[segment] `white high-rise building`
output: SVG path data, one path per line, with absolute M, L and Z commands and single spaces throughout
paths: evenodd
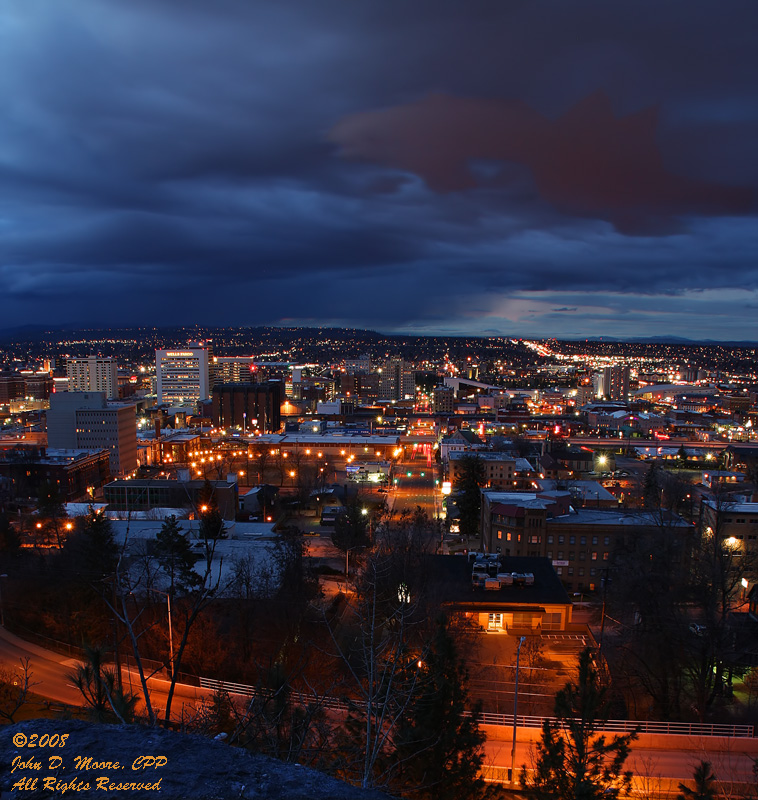
M 157 391 L 158 403 L 180 406 L 188 406 L 210 398 L 209 364 L 207 348 L 191 346 L 189 348 L 172 350 L 156 350 Z
M 69 392 L 104 392 L 108 399 L 118 398 L 117 365 L 115 359 L 90 356 L 85 358 L 72 358 L 67 360 L 66 367 Z

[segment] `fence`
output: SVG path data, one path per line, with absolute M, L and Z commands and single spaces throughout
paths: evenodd
M 269 690 L 261 689 L 249 685 L 200 677 L 199 680 L 201 688 L 216 691 L 226 692 L 252 698 L 258 696 L 262 698 L 273 696 L 274 693 Z M 306 706 L 314 704 L 325 709 L 340 711 L 347 711 L 351 707 L 358 707 L 358 703 L 351 704 L 338 698 L 325 695 L 321 696 L 310 695 L 298 692 L 294 692 L 289 695 L 292 700 L 299 705 Z
M 752 738 L 754 734 L 754 725 L 744 725 L 646 721 L 609 720 L 598 729 L 607 732 L 699 736 L 710 736 L 734 738 Z M 215 680 L 201 677 L 200 687 L 214 691 L 223 691 L 250 697 L 257 696 L 261 691 L 250 685 Z M 297 703 L 305 705 L 315 702 L 324 707 L 336 710 L 346 711 L 352 705 L 341 699 L 327 696 L 319 697 L 294 692 L 291 696 Z M 482 712 L 479 718 L 480 723 L 485 725 L 513 727 L 513 715 Z M 551 717 L 519 715 L 517 719 L 519 727 L 541 728 L 545 719 L 556 720 Z M 360 703 L 353 703 L 352 707 L 358 707 Z
M 697 736 L 710 736 L 734 738 L 752 738 L 754 734 L 754 725 L 744 725 L 674 722 L 616 720 L 609 720 L 598 729 L 607 732 L 630 733 Z M 513 715 L 483 712 L 480 716 L 480 723 L 487 725 L 513 727 Z M 548 717 L 518 715 L 518 727 L 541 728 L 545 719 L 555 719 Z

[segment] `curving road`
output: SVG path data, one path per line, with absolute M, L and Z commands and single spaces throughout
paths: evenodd
M 75 706 L 83 704 L 81 693 L 72 684 L 67 675 L 79 665 L 77 660 L 43 649 L 16 636 L 4 628 L 0 628 L 0 664 L 5 668 L 20 669 L 20 659 L 29 659 L 31 675 L 31 691 L 54 702 Z
M 0 627 L 0 664 L 5 668 L 20 669 L 20 660 L 28 658 L 31 671 L 30 688 L 32 692 L 53 702 L 73 706 L 84 706 L 81 693 L 73 684 L 69 675 L 81 663 L 76 659 L 60 655 L 28 642 Z M 182 703 L 189 703 L 203 696 L 210 696 L 212 692 L 184 684 L 177 684 L 172 705 L 172 718 L 174 710 L 180 716 Z M 151 697 L 151 701 L 156 709 L 165 709 L 169 685 L 169 681 L 158 677 L 153 677 L 148 680 Z M 141 698 L 141 687 L 138 674 L 135 670 L 122 669 L 122 678 L 125 685 Z

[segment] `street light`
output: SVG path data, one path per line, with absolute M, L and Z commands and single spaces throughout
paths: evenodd
M 369 541 L 372 542 L 372 521 L 371 517 L 367 508 L 362 508 L 361 511 L 362 516 L 368 517 L 368 525 Z
M 509 782 L 512 782 L 514 776 L 515 770 L 516 737 L 517 731 L 518 688 L 519 668 L 520 651 L 521 647 L 525 641 L 526 636 L 521 636 L 518 643 L 517 654 L 515 680 L 514 707 L 513 724 L 512 751 L 511 754 L 512 758 L 511 763 L 511 768 L 509 772 Z

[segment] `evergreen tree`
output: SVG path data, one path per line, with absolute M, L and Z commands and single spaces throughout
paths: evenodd
M 65 506 L 65 500 L 57 485 L 48 480 L 40 486 L 38 498 L 38 511 L 40 519 L 47 530 L 48 534 L 52 534 L 58 547 L 62 548 L 62 521 L 68 517 Z
M 93 719 L 97 722 L 110 721 L 112 714 L 122 723 L 132 722 L 137 701 L 137 697 L 129 692 L 120 690 L 117 685 L 117 679 L 115 669 L 104 666 L 105 653 L 101 648 L 85 646 L 85 661 L 77 666 L 69 676 L 74 684 L 80 691 Z
M 201 539 L 205 540 L 226 538 L 226 529 L 222 515 L 216 507 L 201 515 L 201 522 L 199 530 L 199 535 Z
M 546 719 L 543 724 L 542 738 L 537 744 L 536 762 L 530 775 L 523 766 L 520 779 L 530 800 L 601 800 L 618 796 L 630 787 L 632 773 L 622 771 L 636 733 L 616 736 L 607 741 L 605 736 L 596 736 L 597 731 L 608 718 L 608 704 L 605 687 L 601 685 L 590 649 L 586 648 L 580 653 L 577 683 L 569 682 L 556 696 L 554 720 Z
M 282 534 L 277 541 L 273 556 L 278 582 L 277 600 L 285 606 L 284 614 L 299 620 L 300 615 L 306 604 L 319 593 L 318 577 L 311 570 L 306 548 L 301 534 Z
M 355 548 L 365 547 L 370 544 L 368 535 L 369 515 L 364 514 L 358 499 L 355 497 L 348 501 L 344 511 L 336 517 L 332 537 L 333 544 L 344 553 Z
M 0 553 L 8 555 L 13 555 L 17 553 L 21 544 L 20 539 L 10 522 L 4 511 L 0 512 Z
M 680 794 L 677 795 L 677 800 L 714 800 L 718 795 L 716 779 L 709 761 L 701 761 L 695 769 L 693 774 L 693 778 L 695 785 L 695 789 L 690 789 L 683 783 L 679 783 Z
M 478 536 L 480 531 L 481 494 L 480 489 L 485 483 L 486 478 L 484 461 L 478 457 L 468 455 L 458 460 L 459 474 L 455 484 L 455 488 L 459 495 L 456 503 L 460 514 L 460 531 L 463 536 L 472 537 Z
M 78 519 L 78 529 L 76 534 L 68 540 L 65 549 L 74 556 L 74 560 L 85 582 L 90 583 L 101 580 L 105 577 L 113 574 L 118 560 L 118 548 L 115 542 L 111 523 L 104 513 L 95 511 L 91 506 L 88 515 Z
M 394 784 L 411 798 L 433 798 L 437 800 L 472 800 L 487 796 L 487 787 L 480 774 L 485 736 L 479 729 L 479 706 L 469 716 L 465 715 L 468 698 L 467 685 L 468 675 L 446 619 L 442 616 L 437 622 L 433 642 L 422 663 L 417 695 L 400 723 L 393 760 L 400 765 Z
M 643 491 L 643 500 L 645 509 L 660 509 L 661 505 L 661 496 L 662 482 L 659 467 L 652 461 L 645 477 Z
M 201 580 L 199 575 L 194 570 L 195 559 L 187 535 L 183 533 L 177 521 L 173 515 L 166 518 L 163 525 L 156 538 L 155 554 L 162 570 L 170 580 L 170 586 L 169 591 L 172 596 L 176 590 L 182 593 L 190 591 L 198 586 Z

